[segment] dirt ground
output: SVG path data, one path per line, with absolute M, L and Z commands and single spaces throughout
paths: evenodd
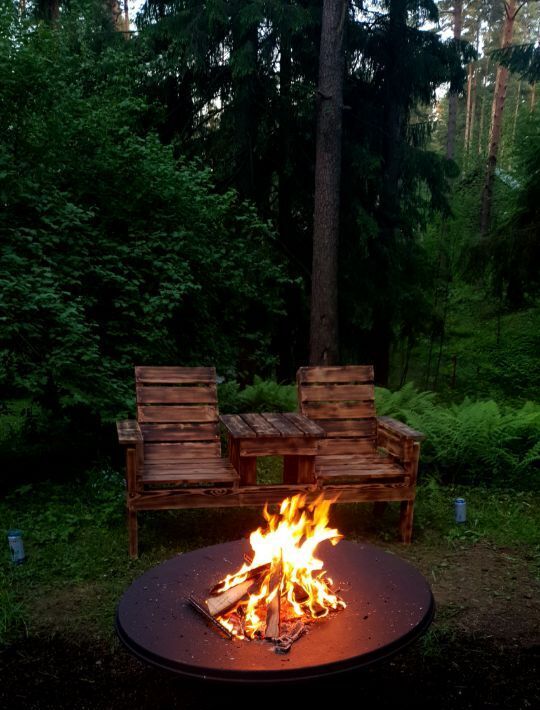
M 0 652 L 0 707 L 29 710 L 36 708 L 187 708 L 244 706 L 273 708 L 298 702 L 302 708 L 339 707 L 350 703 L 371 708 L 406 706 L 420 708 L 540 708 L 540 591 L 527 552 L 480 543 L 471 546 L 449 547 L 444 551 L 415 543 L 409 548 L 389 545 L 389 549 L 415 564 L 430 581 L 437 604 L 437 617 L 429 633 L 404 652 L 368 670 L 335 676 L 331 680 L 255 689 L 225 685 L 188 682 L 169 673 L 145 665 L 130 656 L 114 639 L 85 634 L 81 622 L 74 628 L 72 611 L 92 595 L 101 593 L 98 585 L 52 594 L 39 601 L 33 613 L 32 635 Z

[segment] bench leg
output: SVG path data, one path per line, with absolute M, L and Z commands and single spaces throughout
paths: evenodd
M 253 456 L 244 457 L 240 456 L 239 458 L 238 471 L 240 478 L 240 486 L 245 485 L 257 485 L 257 458 Z
M 412 536 L 414 509 L 414 500 L 410 500 L 406 501 L 402 501 L 400 505 L 400 533 L 402 542 L 407 544 L 411 542 Z
M 129 547 L 129 554 L 131 559 L 138 559 L 138 529 L 137 512 L 134 510 L 128 508 L 128 525 Z

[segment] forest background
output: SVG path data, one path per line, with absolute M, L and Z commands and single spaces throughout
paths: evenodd
M 2 395 L 0 450 L 4 466 L 3 489 L 81 471 L 115 455 L 113 422 L 134 408 L 133 364 L 216 365 L 220 379 L 220 410 L 294 408 L 292 383 L 297 366 L 308 363 L 312 251 L 316 124 L 319 50 L 322 6 L 318 0 L 147 0 L 135 15 L 116 2 L 40 0 L 36 2 L 2 0 L 0 15 L 0 252 L 0 384 Z M 344 34 L 345 60 L 338 281 L 339 363 L 375 363 L 379 411 L 397 416 L 428 433 L 422 464 L 444 480 L 495 481 L 532 488 L 538 480 L 540 364 L 539 260 L 540 256 L 540 121 L 536 93 L 540 13 L 539 2 L 387 0 L 347 3 Z M 502 60 L 511 67 L 500 128 L 488 224 L 483 219 L 493 105 Z M 515 15 L 511 50 L 497 53 L 510 9 Z

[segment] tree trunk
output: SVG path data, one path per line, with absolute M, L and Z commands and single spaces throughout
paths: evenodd
M 532 85 L 530 101 L 530 109 L 531 113 L 533 113 L 535 109 L 536 97 L 536 83 L 533 83 Z
M 485 179 L 482 195 L 480 222 L 480 232 L 483 237 L 490 229 L 493 197 L 493 186 L 502 130 L 502 122 L 509 72 L 506 67 L 498 65 L 493 101 L 488 155 Z M 508 0 L 505 4 L 505 19 L 501 44 L 501 48 L 505 48 L 511 45 L 516 15 L 521 10 L 521 5 L 516 8 L 516 0 Z
M 376 247 L 376 258 L 374 283 L 376 289 L 372 320 L 371 337 L 372 351 L 376 383 L 387 387 L 390 370 L 390 353 L 393 337 L 393 322 L 395 312 L 393 270 L 391 255 L 394 251 L 401 227 L 401 192 L 400 179 L 402 174 L 404 133 L 407 121 L 409 99 L 404 74 L 408 70 L 404 67 L 403 58 L 407 51 L 407 0 L 391 0 L 389 7 L 389 18 L 387 35 L 384 104 L 383 132 L 381 189 L 378 212 L 379 233 Z
M 479 127 L 478 134 L 478 153 L 481 157 L 485 155 L 483 145 L 485 114 L 486 83 L 487 68 L 485 65 L 482 72 L 480 85 L 481 87 L 482 95 L 480 107 Z
M 291 145 L 291 132 L 290 128 L 291 118 L 291 102 L 290 93 L 292 74 L 291 35 L 289 19 L 287 16 L 283 21 L 280 36 L 280 59 L 279 72 L 280 92 L 279 115 L 279 144 L 280 154 L 278 158 L 279 162 L 278 183 L 278 222 L 279 232 L 282 242 L 288 239 L 291 226 L 291 194 L 292 190 L 290 153 Z M 285 0 L 288 6 L 290 1 Z
M 314 213 L 310 337 L 310 364 L 330 365 L 338 361 L 338 309 L 337 286 L 341 161 L 344 55 L 343 41 L 347 10 L 347 0 L 323 0 L 317 109 Z
M 448 119 L 448 129 L 447 136 L 446 157 L 454 160 L 455 136 L 457 117 L 458 94 L 454 92 L 449 94 Z M 463 12 L 462 0 L 456 0 L 453 10 L 453 37 L 457 44 L 461 39 Z
M 466 113 L 464 143 L 464 167 L 467 160 L 470 144 L 471 122 L 473 98 L 474 69 L 472 61 L 468 66 L 467 91 Z
M 253 199 L 255 195 L 255 180 L 254 147 L 257 139 L 258 123 L 257 88 L 258 36 L 258 23 L 254 22 L 246 29 L 241 16 L 241 8 L 239 5 L 232 23 L 233 51 L 242 57 L 243 71 L 237 75 L 233 75 L 233 89 L 235 140 L 235 185 L 241 197 Z
M 513 120 L 512 135 L 510 149 L 509 167 L 511 170 L 512 166 L 513 147 L 515 144 L 517 130 L 517 126 L 519 114 L 519 110 L 521 101 L 522 84 L 521 79 L 518 83 L 517 90 L 516 101 Z
M 111 19 L 113 26 L 116 31 L 122 31 L 124 28 L 124 24 L 123 15 L 120 3 L 120 0 L 109 0 L 109 10 Z

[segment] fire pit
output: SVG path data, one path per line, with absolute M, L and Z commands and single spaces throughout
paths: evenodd
M 318 525 L 311 530 L 320 536 L 320 545 L 311 545 L 316 568 L 309 580 L 291 573 L 291 560 L 296 553 L 289 551 L 279 523 L 288 513 L 267 517 L 266 536 L 262 529 L 255 532 L 259 547 L 243 539 L 180 555 L 147 572 L 134 582 L 121 599 L 117 613 L 116 626 L 119 637 L 128 649 L 143 660 L 188 676 L 207 679 L 249 682 L 306 679 L 365 666 L 387 657 L 412 642 L 428 628 L 434 613 L 433 597 L 426 581 L 417 570 L 397 557 L 371 545 L 340 541 L 339 532 L 326 527 L 328 502 L 318 509 Z M 267 548 L 278 537 L 282 546 L 278 556 Z M 298 540 L 306 542 L 304 533 Z

